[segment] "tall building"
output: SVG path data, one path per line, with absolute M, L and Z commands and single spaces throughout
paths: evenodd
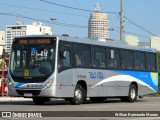
M 2 55 L 3 48 L 5 45 L 5 31 L 0 31 L 0 55 Z
M 108 24 L 109 22 L 107 18 L 107 14 L 102 12 L 101 13 L 101 9 L 100 5 L 96 4 L 95 9 L 95 11 L 94 12 L 90 14 L 90 16 L 88 24 L 88 37 L 91 38 L 109 38 L 109 32 L 108 28 L 109 28 Z
M 8 25 L 6 28 L 6 52 L 10 52 L 11 45 L 14 37 L 20 36 L 31 35 L 52 35 L 52 31 L 51 27 L 47 26 L 45 26 L 40 22 L 33 22 L 32 25 L 28 25 L 22 24 L 18 21 L 17 21 L 16 25 Z

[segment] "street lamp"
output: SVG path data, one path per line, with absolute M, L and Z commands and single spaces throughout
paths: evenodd
M 54 23 L 53 22 L 58 19 L 54 18 L 51 17 L 50 19 L 52 22 L 52 35 L 54 33 L 53 30 L 53 25 Z

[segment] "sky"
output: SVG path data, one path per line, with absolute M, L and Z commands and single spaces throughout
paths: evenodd
M 47 25 L 53 27 L 54 33 L 58 35 L 67 34 L 70 36 L 83 38 L 88 36 L 88 21 L 90 14 L 94 10 L 96 3 L 101 4 L 102 8 L 102 12 L 107 12 L 108 16 L 110 32 L 110 37 L 113 39 L 119 40 L 120 36 L 120 19 L 119 15 L 120 9 L 120 0 L 0 0 L 0 30 L 5 30 L 7 25 L 15 25 L 17 19 L 25 24 L 30 24 L 35 21 L 42 20 L 46 26 Z M 149 41 L 150 37 L 156 35 L 160 35 L 160 29 L 159 31 L 160 23 L 160 16 L 158 12 L 160 11 L 160 0 L 124 0 L 124 10 L 125 22 L 124 26 L 125 34 L 126 35 L 130 34 L 135 35 L 142 41 Z M 51 22 L 50 18 L 57 19 Z M 82 10 L 72 9 L 72 8 L 77 8 Z

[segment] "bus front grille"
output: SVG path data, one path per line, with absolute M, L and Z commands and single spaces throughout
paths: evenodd
M 42 90 L 16 90 L 19 95 L 24 95 L 24 93 L 32 93 L 32 95 L 39 95 L 41 91 Z

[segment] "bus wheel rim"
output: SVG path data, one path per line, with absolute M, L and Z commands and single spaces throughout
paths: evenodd
M 75 92 L 75 97 L 77 100 L 81 100 L 82 98 L 82 94 L 81 90 L 78 90 L 78 88 Z
M 132 88 L 130 93 L 131 99 L 135 99 L 136 94 L 135 89 Z

